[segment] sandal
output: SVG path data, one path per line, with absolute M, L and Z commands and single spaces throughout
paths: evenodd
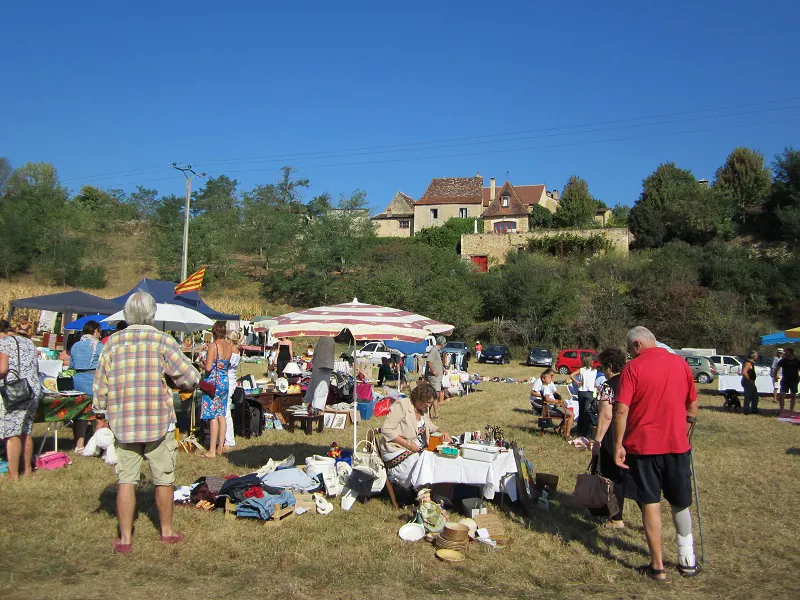
M 160 536 L 160 541 L 165 544 L 169 544 L 172 545 L 181 543 L 184 539 L 184 535 L 181 533 L 175 533 L 170 536 Z
M 117 538 L 119 539 L 114 540 L 112 547 L 113 553 L 118 554 L 132 554 L 132 544 L 122 544 L 121 539 Z
M 695 560 L 695 565 L 690 567 L 691 566 L 678 565 L 677 568 L 681 576 L 689 578 L 698 575 L 702 570 L 700 563 Z
M 653 566 L 649 564 L 644 566 L 637 569 L 641 575 L 642 574 L 647 575 L 651 579 L 660 583 L 670 583 L 667 577 L 666 570 L 662 568 L 663 569 L 656 569 L 652 567 Z

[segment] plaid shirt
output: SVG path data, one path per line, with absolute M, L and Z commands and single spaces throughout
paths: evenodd
M 186 389 L 193 389 L 200 381 L 200 374 L 183 354 L 179 345 L 172 337 L 150 326 L 142 325 L 134 325 L 112 335 L 105 346 L 99 359 L 93 386 L 94 397 L 93 408 L 96 412 L 104 412 L 119 443 L 149 442 L 163 437 L 175 419 L 173 396 L 164 379 L 165 374 L 171 377 L 176 386 Z

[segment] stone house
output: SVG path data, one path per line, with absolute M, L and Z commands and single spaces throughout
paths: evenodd
M 479 218 L 483 210 L 483 179 L 479 174 L 474 177 L 434 178 L 421 198 L 414 205 L 414 224 L 417 231 L 429 227 L 435 227 L 443 225 L 447 220 L 454 217 L 467 218 Z
M 410 196 L 398 191 L 384 211 L 372 217 L 371 220 L 375 227 L 377 237 L 410 237 L 414 232 L 414 201 Z
M 508 180 L 496 195 L 495 193 L 495 179 L 491 178 L 490 203 L 481 216 L 484 221 L 484 233 L 526 233 L 529 229 L 529 208 L 524 205 L 518 193 Z

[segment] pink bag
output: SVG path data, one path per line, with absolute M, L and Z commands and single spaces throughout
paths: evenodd
M 71 464 L 71 460 L 65 452 L 48 451 L 36 457 L 36 468 L 44 470 L 54 470 Z
M 371 401 L 373 397 L 373 386 L 368 383 L 356 383 L 356 396 L 359 401 Z

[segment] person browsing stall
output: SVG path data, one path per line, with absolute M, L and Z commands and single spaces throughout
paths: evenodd
M 89 320 L 83 326 L 81 338 L 72 345 L 69 353 L 71 369 L 75 370 L 73 377 L 73 384 L 75 389 L 89 396 L 93 396 L 93 383 L 98 361 L 104 347 L 101 341 L 101 326 L 96 320 Z M 77 419 L 74 423 L 73 428 L 75 439 L 75 452 L 82 452 L 88 436 L 89 421 Z M 105 426 L 105 421 L 98 419 L 95 426 L 98 430 Z
M 557 391 L 557 386 L 553 381 L 554 371 L 548 368 L 543 371 L 539 379 L 534 382 L 530 396 L 530 401 L 534 412 L 548 417 L 552 416 L 551 411 L 563 415 L 563 421 L 560 427 L 562 437 L 569 440 L 574 420 L 574 413 L 572 409 L 565 406 L 560 395 Z
M 784 349 L 780 347 L 776 349 L 775 355 L 773 358 L 770 370 L 770 375 L 773 381 L 773 396 L 774 402 L 778 403 L 780 387 L 780 370 L 777 365 L 784 355 Z
M 777 364 L 774 369 L 773 378 L 774 383 L 778 378 L 778 373 L 781 373 L 780 392 L 778 400 L 779 402 L 779 416 L 785 416 L 785 396 L 788 392 L 790 396 L 790 413 L 794 413 L 800 370 L 800 360 L 795 355 L 794 349 L 790 347 L 785 350 L 785 355 Z
M 380 449 L 381 456 L 387 468 L 388 476 L 392 482 L 404 487 L 411 487 L 410 477 L 414 467 L 427 447 L 429 436 L 434 432 L 440 432 L 443 443 L 451 441 L 449 435 L 438 428 L 430 419 L 429 410 L 435 400 L 437 393 L 431 385 L 422 381 L 411 391 L 410 398 L 402 397 L 395 401 L 381 428 L 383 438 Z
M 755 364 L 759 357 L 758 351 L 751 351 L 742 368 L 741 373 L 741 383 L 744 393 L 744 414 L 758 414 L 758 405 L 759 397 L 756 382 L 757 375 L 756 371 Z
M 697 415 L 697 394 L 691 369 L 683 358 L 657 346 L 655 335 L 640 325 L 627 333 L 627 350 L 632 359 L 622 371 L 614 404 L 612 420 L 616 465 L 626 471 L 625 497 L 637 501 L 641 509 L 646 538 L 652 560 L 643 570 L 651 579 L 667 581 L 662 552 L 662 526 L 660 504 L 662 492 L 671 507 L 676 534 L 679 573 L 689 578 L 701 572 L 695 556 L 690 508 L 692 501 L 689 433 Z
M 205 360 L 205 370 L 207 374 L 204 381 L 214 386 L 214 394 L 204 393 L 202 400 L 201 419 L 209 421 L 210 433 L 209 451 L 202 455 L 205 458 L 214 458 L 218 455 L 224 453 L 224 443 L 227 429 L 226 416 L 228 412 L 229 382 L 229 368 L 233 350 L 232 344 L 226 339 L 227 328 L 224 321 L 216 321 L 212 327 L 213 342 L 209 344 Z
M 120 537 L 113 542 L 114 553 L 132 553 L 132 535 L 136 504 L 135 487 L 139 482 L 142 460 L 147 460 L 155 490 L 155 498 L 159 516 L 161 543 L 178 544 L 184 537 L 173 530 L 173 490 L 178 444 L 173 433 L 176 421 L 172 393 L 165 380 L 167 375 L 177 387 L 186 391 L 193 390 L 199 382 L 200 376 L 175 339 L 154 327 L 156 304 L 152 295 L 138 290 L 128 298 L 124 307 L 124 316 L 130 327 L 113 335 L 101 354 L 94 380 L 93 411 L 107 414 L 109 426 L 115 435 L 118 458 L 115 468 L 117 476 L 117 509 Z
M 2 319 L 0 323 L 0 379 L 4 385 L 22 379 L 27 381 L 31 393 L 28 399 L 8 408 L 4 399 L 0 401 L 0 438 L 5 439 L 6 456 L 8 463 L 8 478 L 12 481 L 19 481 L 20 463 L 25 476 L 32 475 L 33 443 L 31 434 L 35 415 L 41 395 L 41 387 L 36 348 L 31 340 L 15 332 L 9 321 Z
M 433 403 L 431 411 L 431 418 L 439 418 L 439 405 L 444 401 L 444 393 L 442 385 L 444 370 L 441 354 L 442 348 L 446 344 L 446 339 L 442 336 L 436 337 L 436 344 L 430 348 L 426 357 L 425 381 L 431 385 L 436 392 L 436 397 Z
M 582 367 L 574 372 L 570 374 L 570 378 L 579 384 L 577 396 L 578 404 L 577 435 L 586 437 L 590 434 L 592 423 L 591 407 L 594 401 L 595 383 L 598 372 L 593 366 L 594 360 L 594 356 L 590 354 L 584 354 L 582 361 Z
M 621 350 L 614 348 L 605 350 L 599 354 L 597 359 L 600 364 L 599 370 L 605 377 L 598 390 L 597 401 L 598 421 L 589 445 L 593 456 L 598 458 L 600 475 L 614 482 L 614 493 L 617 498 L 619 510 L 616 514 L 612 515 L 606 523 L 606 527 L 613 528 L 624 528 L 623 516 L 624 490 L 622 480 L 622 470 L 616 465 L 614 455 L 614 432 L 611 426 L 613 410 L 621 372 L 626 362 L 625 353 Z

